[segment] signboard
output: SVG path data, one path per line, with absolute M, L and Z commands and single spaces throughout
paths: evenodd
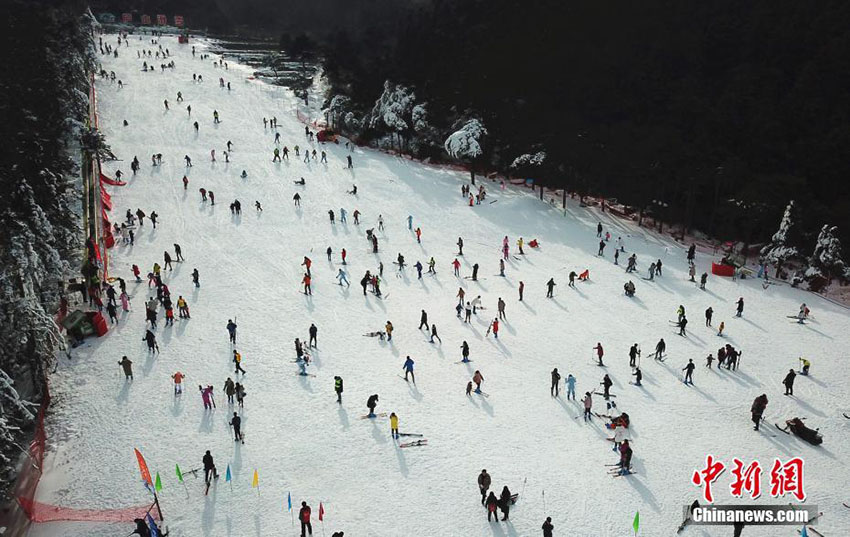
M 146 25 L 150 25 L 151 23 L 151 17 L 148 15 L 145 14 L 141 15 L 141 24 Z
M 179 28 L 182 28 L 184 24 L 184 19 L 182 15 L 175 15 L 174 18 L 174 25 Z
M 167 18 L 165 14 L 157 14 L 156 18 L 157 22 L 157 25 L 167 25 Z
M 123 13 L 122 16 L 122 22 L 127 23 L 131 23 L 133 18 L 131 13 Z

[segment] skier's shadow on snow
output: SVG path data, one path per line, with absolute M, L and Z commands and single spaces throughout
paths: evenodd
M 628 298 L 639 306 L 643 309 L 647 310 L 648 308 L 647 307 L 640 298 L 639 299 L 636 293 L 633 297 L 628 297 L 624 294 L 620 296 L 622 296 L 626 298 Z
M 212 417 L 215 410 L 204 409 L 203 415 L 199 425 L 198 431 L 202 433 L 208 433 L 212 432 L 213 426 L 212 421 Z
M 309 393 L 314 393 L 312 386 L 308 379 L 311 377 L 307 376 L 297 375 L 299 380 L 299 383 L 303 389 Z
M 750 324 L 755 328 L 762 332 L 767 332 L 764 328 L 745 317 L 740 317 L 738 318 Z M 820 335 L 824 335 L 826 334 L 822 334 Z M 831 337 L 828 339 L 832 339 Z
M 421 402 L 424 397 L 417 387 L 415 383 L 408 383 L 408 387 L 411 395 L 417 402 Z
M 399 470 L 404 478 L 408 477 L 409 472 L 404 453 L 401 448 L 396 446 L 395 450 L 398 461 L 399 466 Z
M 350 424 L 347 411 L 340 404 L 338 410 L 338 415 L 340 422 L 343 431 L 347 431 L 350 427 Z
M 182 395 L 177 395 L 173 397 L 172 414 L 174 417 L 178 417 L 183 412 L 183 406 Z
M 126 404 L 128 400 L 130 386 L 132 383 L 132 381 L 127 381 L 125 380 L 121 389 L 116 396 L 116 403 L 121 404 Z
M 625 477 L 626 481 L 639 493 L 644 502 L 650 506 L 656 513 L 660 512 L 660 508 L 655 497 L 651 491 L 647 488 L 645 484 L 634 476 L 630 477 Z M 635 469 L 638 474 L 646 474 L 645 468 L 640 460 L 634 463 Z
M 490 417 L 494 417 L 494 411 L 492 405 L 489 404 L 486 397 L 485 398 L 481 400 L 481 407 Z
M 377 420 L 373 419 L 369 420 L 372 426 L 372 436 L 376 443 L 383 444 L 388 443 L 384 432 L 379 428 L 377 424 Z
M 204 508 L 202 516 L 202 531 L 205 536 L 212 535 L 215 524 L 216 497 L 217 491 L 214 485 L 210 489 L 210 494 L 204 497 Z
M 794 399 L 800 407 L 810 414 L 813 414 L 822 418 L 826 418 L 828 416 L 820 410 L 818 410 L 803 400 L 795 397 Z
M 570 405 L 564 400 L 560 397 L 555 397 L 557 401 L 562 407 L 574 420 L 578 418 L 581 414 L 573 414 L 573 412 L 578 410 L 578 407 L 575 405 Z
M 802 325 L 807 328 L 807 329 L 831 340 L 834 338 L 806 324 Z

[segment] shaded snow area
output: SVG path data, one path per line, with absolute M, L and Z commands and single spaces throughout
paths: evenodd
M 53 405 L 48 422 L 49 458 L 37 500 L 74 508 L 123 508 L 147 503 L 132 448 L 139 448 L 163 483 L 160 502 L 173 536 L 297 536 L 286 507 L 287 493 L 313 506 L 313 534 L 321 534 L 317 508 L 324 503 L 326 535 L 343 529 L 346 536 L 539 536 L 545 516 L 552 516 L 556 535 L 626 536 L 639 510 L 641 536 L 671 536 L 681 520 L 682 506 L 702 496 L 690 478 L 709 453 L 730 465 L 713 490 L 718 504 L 742 503 L 730 495 L 732 457 L 762 463 L 762 495 L 754 503 L 794 503 L 769 496 L 772 459 L 804 458 L 806 499 L 825 512 L 817 526 L 825 536 L 850 535 L 848 431 L 847 347 L 850 319 L 846 310 L 789 286 L 709 276 L 705 292 L 688 280 L 686 252 L 676 244 L 592 209 L 556 210 L 524 190 L 501 190 L 491 182 L 485 202 L 471 208 L 460 192 L 469 176 L 362 149 L 352 151 L 354 170 L 347 170 L 345 143 L 317 147 L 306 138 L 289 91 L 249 80 L 250 70 L 231 63 L 227 72 L 191 55 L 190 47 L 164 37 L 177 68 L 145 73 L 136 53 L 148 37 L 101 61 L 126 85 L 97 80 L 101 127 L 120 161 L 107 165 L 109 176 L 121 168 L 129 185 L 110 188 L 119 223 L 127 209 L 159 213 L 158 228 L 138 227 L 134 246 L 119 244 L 112 251 L 112 274 L 127 279 L 132 308 L 104 338 L 87 340 L 52 376 Z M 577 377 L 577 392 L 600 391 L 603 374 L 610 374 L 618 410 L 630 414 L 634 475 L 614 478 L 606 472 L 618 461 L 602 419 L 583 422 L 581 403 L 550 397 L 550 371 Z M 179 243 L 186 261 L 163 273 L 175 303 L 180 294 L 188 301 L 192 317 L 165 328 L 162 309 L 156 333 L 162 354 L 146 353 L 144 303 L 153 293 L 146 282 L 134 283 L 130 266 L 138 263 L 144 275 Z M 521 495 L 507 522 L 488 523 L 475 480 L 486 467 L 497 495 L 505 484 Z M 55 523 L 35 526 L 30 536 L 116 536 L 133 530 L 128 523 Z M 245 382 L 244 445 L 234 443 L 228 424 L 232 413 L 221 390 L 228 376 Z M 429 445 L 400 449 L 391 438 L 388 418 L 362 419 L 370 394 L 381 397 L 376 411 L 398 414 L 401 432 L 422 433 Z M 209 448 L 222 476 L 205 497 L 202 478 L 187 477 L 185 492 L 173 470 L 197 468 Z M 293 340 L 307 337 L 311 322 L 318 326 L 318 345 L 306 377 L 298 376 Z M 738 372 L 704 368 L 705 357 L 727 342 L 744 352 Z M 825 436 L 822 447 L 812 446 L 773 427 L 797 415 Z M 485 306 L 467 325 L 455 315 L 459 286 Z M 785 396 L 781 381 L 802 355 L 812 362 L 812 376 L 797 376 L 794 398 Z M 383 299 L 362 292 L 358 281 L 384 262 Z M 234 375 L 227 320 L 236 319 L 245 375 Z M 263 127 L 263 117 L 275 117 L 290 160 L 273 164 L 274 130 Z M 763 392 L 770 399 L 762 431 L 754 432 L 749 413 L 753 399 Z M 643 387 L 632 386 L 628 350 L 636 342 L 642 346 Z M 743 536 L 797 535 L 795 527 L 747 527 Z M 486 334 L 501 296 L 507 304 L 498 340 Z M 687 526 L 683 535 L 731 536 L 731 527 Z M 303 256 L 313 259 L 313 296 L 302 294 Z M 217 410 L 205 412 L 196 386 L 214 385 Z M 480 370 L 488 397 L 464 394 L 474 370 Z M 437 327 L 442 344 L 417 328 L 422 308 Z M 685 338 L 671 324 L 681 303 L 691 320 Z M 302 162 L 304 147 L 328 151 L 328 164 Z M 613 237 L 600 258 L 595 227 L 600 220 Z M 134 362 L 135 380 L 127 383 L 117 363 L 125 354 Z M 662 336 L 668 342 L 667 360 L 656 363 L 649 354 Z M 464 237 L 460 279 L 451 274 L 458 236 Z M 408 355 L 415 361 L 416 384 L 403 381 L 402 365 Z M 681 370 L 691 358 L 697 364 L 693 387 L 683 384 Z M 391 343 L 363 334 L 382 330 L 389 319 L 395 328 Z M 502 241 L 507 235 L 511 250 L 503 277 L 498 276 Z M 568 272 L 589 269 L 590 280 L 568 287 Z M 790 318 L 806 301 L 813 318 L 803 325 Z M 175 398 L 171 375 L 184 372 L 186 392 Z M 660 257 L 664 275 L 646 281 L 648 265 Z M 364 234 L 375 227 L 381 253 L 373 254 Z M 624 274 L 626 258 L 636 252 L 639 274 Z M 605 348 L 605 369 L 591 359 L 598 341 Z M 342 406 L 333 394 L 336 374 L 345 380 Z M 710 270 L 710 257 L 697 254 L 697 276 Z M 471 364 L 458 363 L 462 341 L 469 342 Z M 625 298 L 622 285 L 631 278 L 637 286 L 636 298 Z M 216 206 L 201 201 L 199 187 L 215 192 Z M 626 251 L 614 265 L 615 240 L 622 235 Z M 336 285 L 339 267 L 349 273 L 351 288 Z M 420 245 L 406 223 L 408 214 L 422 231 Z M 714 308 L 714 328 L 705 327 L 703 311 Z M 594 396 L 594 411 L 608 414 L 603 397 Z M 399 274 L 394 261 L 401 252 L 409 265 Z M 548 278 L 555 278 L 554 299 L 545 298 Z M 742 318 L 734 317 L 737 298 L 746 300 Z M 228 463 L 233 473 L 233 490 L 222 478 Z M 128 167 L 135 154 L 142 166 L 134 177 Z M 229 204 L 239 199 L 242 216 L 231 215 Z M 478 282 L 467 279 L 475 262 L 480 265 Z M 162 166 L 151 167 L 150 154 L 162 153 Z M 230 164 L 223 162 L 228 139 L 233 143 Z M 434 256 L 437 275 L 427 275 L 427 261 Z M 200 270 L 200 288 L 192 286 L 192 268 Z M 525 256 L 517 255 L 517 238 L 525 238 Z M 525 283 L 525 301 L 517 301 L 518 282 Z M 418 259 L 425 267 L 420 281 L 413 266 Z M 301 209 L 292 206 L 295 192 L 302 196 Z M 250 486 L 256 468 L 261 491 Z M 722 320 L 727 324 L 723 338 L 715 335 Z M 208 43 L 193 41 L 200 54 Z M 219 88 L 219 76 L 233 89 Z

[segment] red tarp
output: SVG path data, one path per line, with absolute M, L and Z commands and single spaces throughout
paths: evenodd
M 112 206 L 111 197 L 106 190 L 102 189 L 101 190 L 101 198 L 102 204 L 106 209 L 110 211 L 112 210 Z
M 735 268 L 734 266 L 722 264 L 712 263 L 712 274 L 720 276 L 732 277 L 734 276 Z
M 102 173 L 101 172 L 100 178 L 102 183 L 103 183 L 114 186 L 125 186 L 126 182 L 121 181 L 112 179 L 106 176 Z

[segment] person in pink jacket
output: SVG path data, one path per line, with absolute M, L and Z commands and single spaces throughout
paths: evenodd
M 205 388 L 199 385 L 199 390 L 201 393 L 204 406 L 205 409 L 210 409 L 215 408 L 215 405 L 213 397 L 213 388 L 210 384 Z

